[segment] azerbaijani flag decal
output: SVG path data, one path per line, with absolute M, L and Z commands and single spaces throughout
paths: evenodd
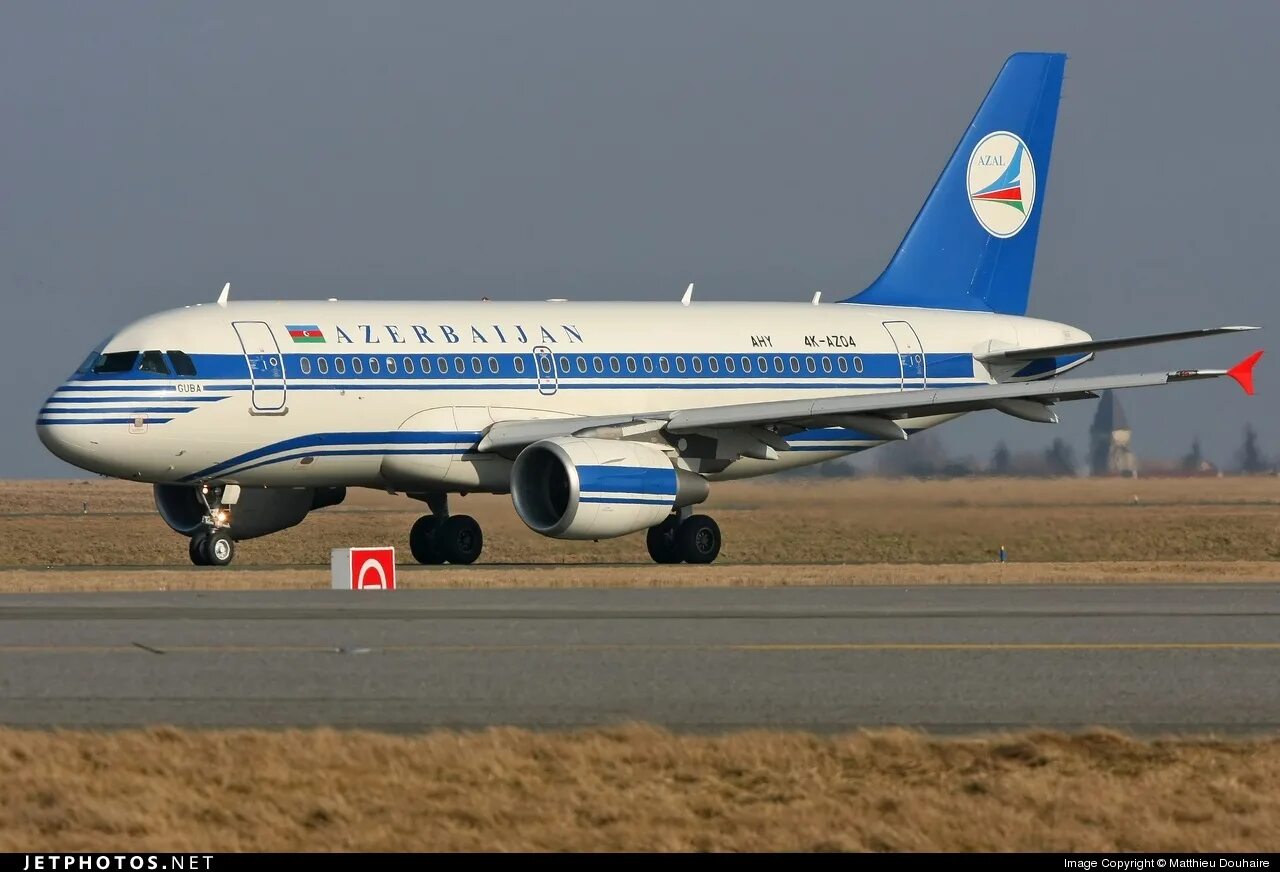
M 325 343 L 326 341 L 321 329 L 316 325 L 285 325 L 288 331 L 290 336 L 295 343 Z

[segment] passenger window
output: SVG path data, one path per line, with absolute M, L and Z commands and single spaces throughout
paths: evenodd
M 829 357 L 823 356 L 821 360 L 822 368 L 824 373 L 832 373 L 832 365 Z
M 363 371 L 363 364 L 361 359 L 357 357 L 353 357 L 351 364 L 353 373 L 356 374 L 361 374 Z
M 764 374 L 768 372 L 768 364 L 767 359 L 763 356 L 759 356 L 757 359 L 757 365 L 760 373 Z
M 620 372 L 620 368 L 619 359 L 616 357 L 610 357 L 609 360 L 610 370 L 615 374 Z
M 714 355 L 708 358 L 708 367 L 711 373 L 718 373 L 719 369 L 719 365 L 718 358 Z
M 334 358 L 333 364 L 335 372 L 338 374 L 344 374 L 346 369 L 345 359 L 340 356 Z
M 403 372 L 408 375 L 412 375 L 414 372 L 414 365 L 412 359 L 409 357 L 404 357 L 402 361 Z
M 317 360 L 317 369 L 319 373 L 323 375 L 328 373 L 328 360 L 324 357 L 319 357 Z
M 806 368 L 809 373 L 814 373 L 816 370 L 816 366 L 814 358 L 810 357 L 806 357 Z
M 386 367 L 386 371 L 390 374 L 395 374 L 397 370 L 396 362 L 393 357 L 388 357 L 385 359 Z
M 447 374 L 449 371 L 447 359 L 442 356 L 437 358 L 436 364 L 438 372 L 442 374 Z
M 455 372 L 461 375 L 465 374 L 466 370 L 464 358 L 460 356 L 455 356 L 453 363 Z
M 425 356 L 421 357 L 419 362 L 420 372 L 425 375 L 431 373 L 431 364 L 429 358 Z
M 488 363 L 489 369 L 492 374 L 497 374 L 500 368 L 499 363 L 496 357 L 490 356 L 487 361 Z
M 167 375 L 171 374 L 163 354 L 157 350 L 153 350 L 143 352 L 139 366 L 140 371 L 154 374 Z
M 847 374 L 848 370 L 848 363 L 845 357 L 842 356 L 837 359 L 837 364 L 840 374 Z
M 480 358 L 472 356 L 471 361 L 471 366 L 472 372 L 478 374 L 482 372 L 482 366 Z
M 783 359 L 779 356 L 775 356 L 773 360 L 774 366 L 775 371 L 781 374 L 784 370 Z
M 633 374 L 637 372 L 637 365 L 634 357 L 628 356 L 626 359 L 626 366 L 628 373 Z
M 190 356 L 184 352 L 179 350 L 170 350 L 168 353 L 170 360 L 177 375 L 187 377 L 193 377 L 197 375 L 197 370 Z
M 795 373 L 799 373 L 800 369 L 798 358 L 795 356 L 791 356 L 789 360 L 790 368 L 791 372 Z
M 592 362 L 594 371 L 597 373 L 603 373 L 603 363 L 602 358 L 597 356 L 593 358 Z
M 92 372 L 99 374 L 108 373 L 120 373 L 132 371 L 139 354 L 136 350 L 125 352 L 115 352 L 100 355 L 92 368 Z
M 560 371 L 566 375 L 570 373 L 572 368 L 572 363 L 568 357 L 560 357 L 559 360 Z
M 696 373 L 701 373 L 703 368 L 702 361 L 699 356 L 694 356 L 691 360 L 692 369 Z
M 653 364 L 652 359 L 648 356 L 644 356 L 642 362 L 644 372 L 648 374 L 653 372 Z
M 735 372 L 735 364 L 734 359 L 730 356 L 726 356 L 725 361 L 725 368 L 726 372 L 731 374 Z
M 853 359 L 853 363 L 854 367 L 856 373 L 863 373 L 863 362 L 859 356 L 855 356 Z
M 676 371 L 683 374 L 686 370 L 685 362 L 683 356 L 676 356 L 675 361 Z
M 517 374 L 524 374 L 525 366 L 522 356 L 516 356 L 513 360 L 514 369 Z
M 310 359 L 306 357 L 302 357 L 300 360 L 300 368 L 303 375 L 308 375 L 311 373 L 312 367 Z
M 749 357 L 744 355 L 740 360 L 743 373 L 748 374 L 752 372 L 752 363 Z
M 371 357 L 368 362 L 368 366 L 370 374 L 377 374 L 380 370 L 380 365 L 377 358 Z
M 660 356 L 658 359 L 661 372 L 665 374 L 669 372 L 670 366 L 668 358 L 665 356 Z
M 577 370 L 578 368 L 579 373 L 585 374 L 587 371 L 587 365 L 585 357 L 579 355 L 576 360 Z

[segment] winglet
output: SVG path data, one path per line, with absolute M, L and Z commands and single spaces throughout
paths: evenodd
M 689 306 L 691 301 L 694 288 L 694 283 L 690 283 L 687 288 L 681 299 L 682 306 Z
M 1238 382 L 1248 395 L 1254 395 L 1253 368 L 1263 355 L 1263 351 L 1259 350 L 1229 369 L 1226 374 Z
M 217 300 L 217 304 L 220 306 L 225 307 L 228 301 L 230 286 L 229 282 L 224 285 L 224 286 Z

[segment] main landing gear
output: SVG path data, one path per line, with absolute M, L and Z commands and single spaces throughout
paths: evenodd
M 682 515 L 674 513 L 657 526 L 649 528 L 646 539 L 649 554 L 657 564 L 671 564 L 686 562 L 692 564 L 710 564 L 718 556 L 722 542 L 721 533 L 717 523 L 710 516 L 695 514 Z
M 432 510 L 432 514 L 421 517 L 412 526 L 409 537 L 411 553 L 418 562 L 425 565 L 437 565 L 447 563 L 459 565 L 471 564 L 477 560 L 483 548 L 483 534 L 479 525 L 472 517 L 464 515 L 452 516 L 448 514 L 446 495 L 432 495 L 424 498 Z

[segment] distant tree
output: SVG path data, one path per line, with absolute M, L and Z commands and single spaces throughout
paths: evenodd
M 1050 447 L 1045 450 L 1044 457 L 1048 473 L 1055 476 L 1072 476 L 1076 474 L 1077 465 L 1074 451 L 1069 444 L 1060 438 L 1056 438 Z
M 1193 473 L 1201 470 L 1204 461 L 1200 439 L 1197 436 L 1193 441 L 1190 451 L 1182 458 L 1181 467 L 1183 471 Z
M 1237 458 L 1241 471 L 1248 473 L 1256 473 L 1268 471 L 1270 467 L 1270 463 L 1259 446 L 1257 433 L 1251 423 L 1245 427 L 1243 443 L 1237 454 Z
M 881 475 L 891 476 L 930 477 L 944 474 L 950 462 L 940 438 L 935 432 L 925 431 L 912 435 L 907 441 L 892 444 L 880 449 L 878 468 Z
M 1004 476 L 1010 474 L 1012 470 L 1012 453 L 1004 441 L 998 443 L 993 452 L 990 467 L 991 474 Z

